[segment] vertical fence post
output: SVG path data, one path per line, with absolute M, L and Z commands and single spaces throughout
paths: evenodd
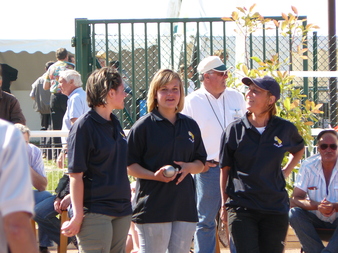
M 330 71 L 336 71 L 337 69 L 337 55 L 336 32 L 336 12 L 335 14 L 336 7 L 335 0 L 328 0 L 328 12 L 329 32 L 328 30 L 329 38 L 329 67 Z M 330 93 L 330 116 L 331 126 L 337 126 L 338 120 L 338 107 L 337 102 L 338 104 L 337 93 L 337 78 L 335 77 L 330 77 L 329 87 Z
M 75 19 L 75 30 L 76 34 L 75 38 L 76 66 L 77 71 L 81 73 L 82 81 L 84 85 L 85 86 L 87 79 L 89 73 L 91 72 L 90 67 L 91 50 L 90 47 L 90 28 L 89 24 L 86 23 L 87 19 Z

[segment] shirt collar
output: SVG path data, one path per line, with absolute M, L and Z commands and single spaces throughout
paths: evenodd
M 249 120 L 248 119 L 248 113 L 247 111 L 243 118 L 243 122 L 246 128 L 249 129 L 253 127 Z M 274 125 L 276 118 L 276 116 L 272 116 L 269 120 L 267 124 L 266 128 L 271 127 Z
M 69 98 L 70 97 L 76 93 L 77 93 L 77 90 L 81 88 L 82 90 L 82 87 L 78 87 L 74 89 L 68 97 Z
M 101 124 L 105 124 L 109 122 L 110 121 L 108 121 L 102 117 L 93 109 L 92 109 L 90 110 L 89 110 L 88 114 L 96 121 Z M 113 123 L 116 119 L 115 114 L 114 116 L 111 112 L 110 116 Z
M 168 120 L 162 116 L 156 108 L 151 112 L 151 114 L 152 118 L 157 121 L 159 121 Z M 177 113 L 177 119 L 182 119 L 183 117 L 184 116 L 180 113 Z

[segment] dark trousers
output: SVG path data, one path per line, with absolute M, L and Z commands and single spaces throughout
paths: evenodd
M 67 103 L 68 97 L 65 95 L 61 93 L 57 93 L 53 94 L 52 92 L 51 97 L 51 101 L 50 106 L 51 104 L 51 110 L 52 130 L 61 130 L 62 126 L 63 117 L 66 111 L 67 107 Z M 59 137 L 54 137 L 53 140 L 53 146 L 56 148 L 61 148 L 62 146 L 61 138 Z M 58 150 L 54 149 L 53 158 L 55 159 L 57 158 L 60 151 L 61 150 Z
M 51 138 L 49 137 L 41 137 L 40 140 L 40 147 L 42 148 L 43 156 L 50 160 L 52 159 L 51 144 Z M 51 119 L 51 114 L 41 114 L 40 112 L 41 124 L 41 131 L 44 131 L 50 129 Z
M 229 229 L 235 244 L 237 253 L 282 253 L 284 249 L 284 243 L 288 228 L 288 214 L 268 214 L 257 211 L 240 208 L 239 210 L 231 209 L 228 212 Z

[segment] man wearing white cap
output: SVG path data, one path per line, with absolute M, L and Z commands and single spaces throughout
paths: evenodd
M 227 125 L 236 119 L 242 117 L 246 111 L 244 96 L 236 90 L 226 87 L 226 80 L 228 77 L 228 71 L 223 63 L 218 56 L 209 56 L 201 61 L 197 69 L 199 73 L 200 81 L 203 82 L 201 88 L 188 95 L 185 100 L 185 105 L 182 113 L 191 116 L 198 124 L 202 133 L 202 137 L 207 153 L 207 161 L 203 171 L 195 176 L 197 200 L 197 205 L 199 220 L 194 239 L 194 249 L 196 253 L 215 252 L 216 246 L 216 226 L 215 219 L 221 204 L 219 159 L 220 143 L 221 136 Z

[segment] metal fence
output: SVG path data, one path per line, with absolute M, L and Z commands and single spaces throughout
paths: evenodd
M 54 194 L 59 181 L 63 174 L 67 172 L 67 167 L 68 161 L 67 157 L 60 169 L 56 161 L 52 155 L 47 155 L 43 157 L 46 174 L 48 181 L 47 190 Z M 48 154 L 48 149 L 52 153 L 56 148 L 59 152 L 61 149 L 54 146 L 47 147 L 41 144 L 39 138 L 48 137 L 68 137 L 68 131 L 48 130 L 46 131 L 31 131 L 31 137 L 34 141 L 34 144 L 38 146 L 43 154 L 46 153 Z M 306 146 L 305 152 L 303 160 L 317 153 L 317 149 L 313 142 L 310 148 Z M 288 185 L 291 187 L 295 181 L 296 176 L 297 172 L 293 172 L 287 179 Z M 312 135 L 316 137 L 322 129 L 312 129 Z M 130 130 L 124 130 L 127 136 Z
M 198 18 L 194 19 L 156 19 L 134 20 L 98 20 L 76 19 L 76 35 L 72 44 L 76 47 L 76 63 L 77 69 L 82 75 L 84 83 L 89 75 L 94 69 L 119 62 L 119 70 L 130 90 L 124 111 L 115 112 L 120 118 L 124 128 L 130 128 L 135 121 L 146 112 L 145 101 L 148 88 L 154 73 L 161 68 L 169 68 L 180 72 L 180 66 L 183 66 L 182 76 L 186 85 L 186 93 L 188 89 L 188 79 L 192 80 L 197 89 L 200 85 L 196 68 L 201 59 L 209 55 L 213 55 L 218 50 L 224 50 L 224 61 L 227 66 L 234 66 L 239 62 L 243 61 L 243 52 L 247 52 L 249 56 L 257 56 L 264 60 L 277 53 L 279 54 L 280 62 L 290 57 L 290 49 L 295 50 L 288 37 L 279 36 L 277 29 L 275 34 L 267 34 L 263 29 L 261 34 L 254 34 L 243 42 L 232 32 L 235 26 L 234 22 L 225 21 L 220 18 Z M 324 112 L 316 126 L 321 128 L 326 127 L 330 124 L 337 125 L 337 79 L 328 77 L 312 77 L 296 78 L 295 82 L 298 87 L 302 87 L 305 94 L 317 103 L 322 103 Z M 280 70 L 321 71 L 336 70 L 336 56 L 331 58 L 333 51 L 336 55 L 336 38 L 334 38 L 334 45 L 330 45 L 328 37 L 318 36 L 314 33 L 308 36 L 305 47 L 309 48 L 308 55 L 309 60 L 300 60 L 293 57 L 291 62 L 282 66 Z M 250 59 L 247 64 L 253 68 L 258 66 Z M 266 17 L 278 20 L 282 17 Z M 332 68 L 332 59 L 335 59 L 334 66 Z M 306 17 L 298 17 L 302 19 Z

